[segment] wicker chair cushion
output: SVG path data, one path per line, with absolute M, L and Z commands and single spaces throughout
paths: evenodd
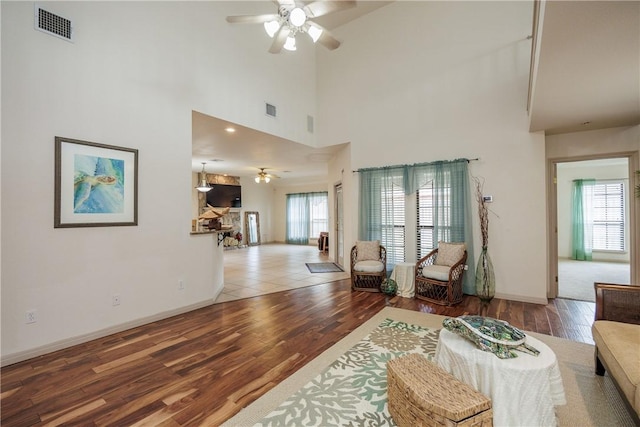
M 384 268 L 384 264 L 379 261 L 368 260 L 364 261 L 360 261 L 354 264 L 354 271 L 366 273 L 375 273 L 382 272 Z
M 380 243 L 379 239 L 374 241 L 356 241 L 357 262 L 371 260 L 380 261 Z
M 434 264 L 438 265 L 451 267 L 452 266 L 462 259 L 463 256 L 466 249 L 466 243 L 451 243 L 439 241 L 438 246 L 438 250 L 436 258 Z
M 434 279 L 440 281 L 448 281 L 449 277 L 450 267 L 441 265 L 427 265 L 422 268 L 422 276 L 427 278 Z

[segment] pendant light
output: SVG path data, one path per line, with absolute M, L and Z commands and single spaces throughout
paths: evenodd
M 194 187 L 200 192 L 207 192 L 211 190 L 212 188 L 210 184 L 208 182 L 206 177 L 205 166 L 206 162 L 202 162 L 203 167 L 202 168 L 202 172 L 201 172 L 198 186 Z

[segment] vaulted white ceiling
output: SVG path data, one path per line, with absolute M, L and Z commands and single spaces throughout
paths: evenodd
M 548 134 L 554 134 L 640 124 L 640 1 L 554 1 L 541 2 L 536 59 L 534 65 L 529 107 L 530 131 L 543 131 Z M 262 166 L 285 178 L 312 180 L 326 175 L 328 159 L 343 146 L 316 149 L 237 125 L 234 134 L 225 132 L 228 122 L 194 112 L 193 133 L 193 171 L 202 169 L 201 161 L 217 158 L 224 161 L 210 163 L 206 171 L 242 176 L 251 176 Z M 322 17 L 316 21 L 331 30 L 392 2 L 358 1 L 356 8 Z

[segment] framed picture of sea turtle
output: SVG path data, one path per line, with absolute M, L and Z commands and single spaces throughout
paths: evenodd
M 83 227 L 128 226 L 137 225 L 138 150 L 55 136 L 55 171 L 54 228 Z

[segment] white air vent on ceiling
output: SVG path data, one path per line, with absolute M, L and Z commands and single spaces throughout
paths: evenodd
M 57 15 L 46 10 L 35 4 L 35 28 L 41 31 L 68 41 L 73 41 L 73 29 L 71 20 L 65 18 Z
M 268 103 L 266 103 L 266 114 L 269 116 L 276 117 L 276 108 L 275 106 Z

